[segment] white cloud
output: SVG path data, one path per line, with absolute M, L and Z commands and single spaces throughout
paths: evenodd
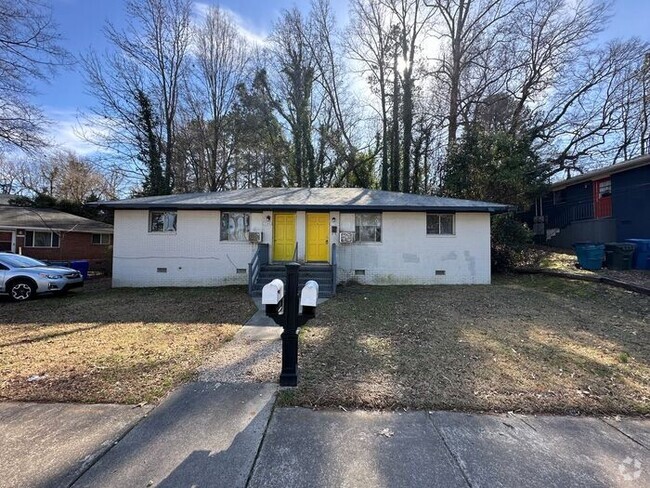
M 253 26 L 251 22 L 241 15 L 234 11 L 224 6 L 218 6 L 223 11 L 227 13 L 232 19 L 236 25 L 241 35 L 249 42 L 256 45 L 263 45 L 266 43 L 267 33 Z M 203 2 L 194 2 L 193 5 L 197 21 L 199 21 L 207 15 L 209 8 L 217 6 L 215 5 Z
M 51 122 L 48 127 L 47 136 L 53 145 L 58 148 L 73 151 L 83 156 L 94 154 L 101 152 L 98 147 L 81 137 L 82 122 L 76 111 L 71 109 L 65 109 L 45 108 L 45 114 Z

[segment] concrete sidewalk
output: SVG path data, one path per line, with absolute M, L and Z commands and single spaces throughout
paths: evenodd
M 273 408 L 277 386 L 270 384 L 222 384 L 198 381 L 177 389 L 142 420 L 143 410 L 130 407 L 68 405 L 0 404 L 0 486 L 65 487 L 76 480 L 74 487 L 254 487 L 442 487 L 650 487 L 650 421 L 637 419 L 605 419 L 581 417 L 468 414 L 448 412 L 412 412 L 406 413 L 317 411 L 301 408 Z
M 546 416 L 490 415 L 438 412 L 393 413 L 320 411 L 280 408 L 273 415 L 248 486 L 255 487 L 425 487 L 586 487 L 650 487 L 650 421 L 626 420 L 606 422 L 598 418 Z
M 225 384 L 198 382 L 188 384 L 176 390 L 76 482 L 73 487 L 191 487 L 242 487 L 246 484 L 271 413 L 276 387 L 268 384 Z
M 150 407 L 136 407 L 125 405 L 93 405 L 53 403 L 47 404 L 9 402 L 0 404 L 0 487 L 58 488 L 68 486 L 132 427 L 148 413 Z

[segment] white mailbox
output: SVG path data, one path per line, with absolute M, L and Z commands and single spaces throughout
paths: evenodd
M 262 294 L 262 304 L 267 305 L 277 305 L 281 301 L 284 296 L 284 284 L 282 280 L 278 279 L 275 279 L 263 287 Z
M 306 283 L 301 292 L 300 304 L 302 307 L 302 311 L 304 315 L 315 316 L 315 309 L 317 305 L 319 290 L 319 286 L 317 282 L 313 280 L 306 281 Z
M 280 310 L 284 296 L 284 284 L 282 280 L 278 279 L 275 279 L 263 287 L 262 294 L 262 304 L 265 305 L 267 313 L 280 313 Z

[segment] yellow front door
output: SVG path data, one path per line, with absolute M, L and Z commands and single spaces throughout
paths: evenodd
M 309 262 L 327 262 L 329 259 L 329 214 L 323 213 L 307 213 L 306 217 L 307 221 L 306 236 L 306 260 Z
M 274 213 L 273 238 L 273 261 L 291 261 L 293 258 L 296 239 L 296 213 Z

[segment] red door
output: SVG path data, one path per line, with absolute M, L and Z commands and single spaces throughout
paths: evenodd
M 613 216 L 612 215 L 611 179 L 598 180 L 593 182 L 594 210 L 594 218 L 605 218 Z

